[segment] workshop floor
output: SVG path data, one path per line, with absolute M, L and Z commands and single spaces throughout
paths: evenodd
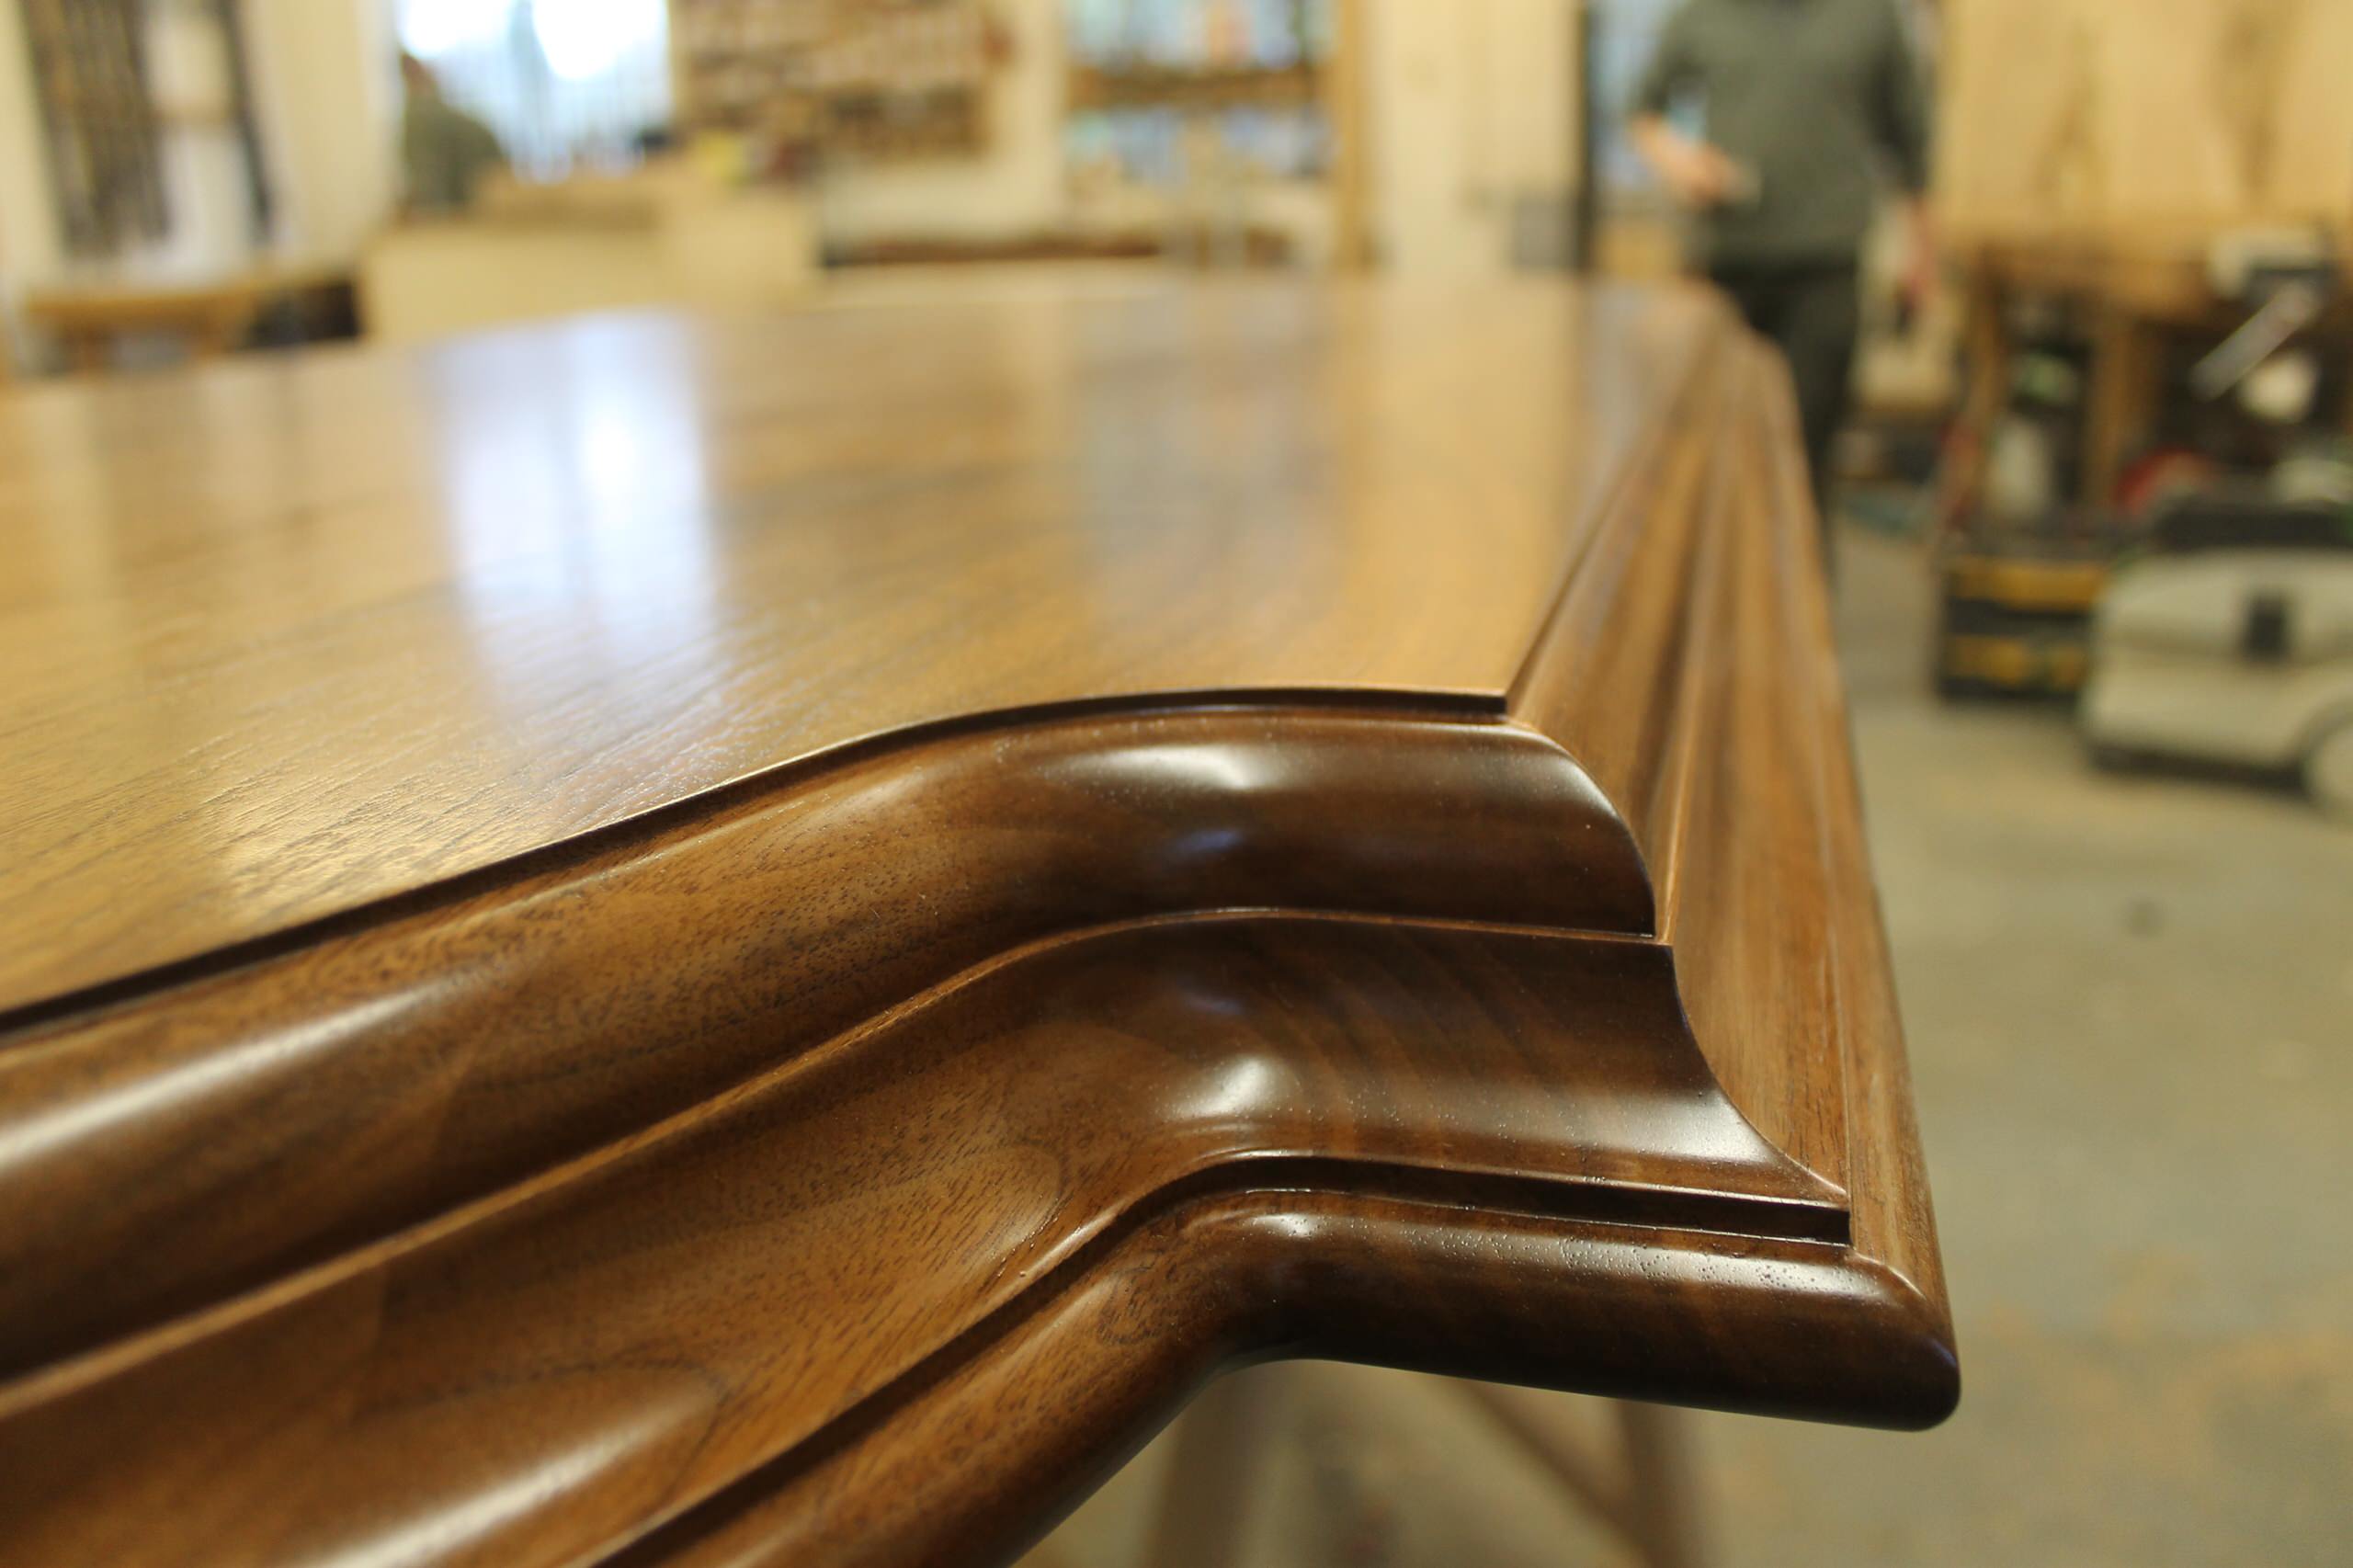
M 1719 1567 L 2231 1568 L 2353 1563 L 2353 828 L 2328 823 L 2295 794 L 2245 786 L 2091 772 L 2063 710 L 1938 705 L 1922 679 L 1929 600 L 1917 548 L 1859 533 L 1848 538 L 1840 620 L 1874 850 L 1892 934 L 1967 1385 L 1961 1415 L 1938 1433 L 1907 1437 L 1719 1416 L 1693 1417 L 1710 1562 Z M 1248 1504 L 1253 1568 L 1552 1568 L 1631 1562 L 1446 1383 L 1359 1369 L 1309 1365 L 1245 1374 L 1277 1381 L 1277 1440 Z M 1040 1551 L 1038 1568 L 1122 1568 L 1136 1562 L 1171 1444 L 1164 1437 Z

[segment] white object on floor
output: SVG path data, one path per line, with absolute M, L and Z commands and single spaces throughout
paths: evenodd
M 2245 550 L 2153 558 L 2120 570 L 2101 605 L 2094 632 L 2092 674 L 2080 714 L 2094 746 L 2117 752 L 2161 755 L 2250 767 L 2301 769 L 2315 799 L 2332 810 L 2353 816 L 2353 551 Z

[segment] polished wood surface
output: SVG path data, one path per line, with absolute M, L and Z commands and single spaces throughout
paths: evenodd
M 631 318 L 483 338 L 413 358 L 332 351 L 100 388 L 37 388 L 0 407 L 0 531 L 11 553 L 0 653 L 11 687 L 0 767 L 0 856 L 18 893 L 0 914 L 0 1007 L 28 1004 L 499 862 L 831 746 L 918 725 L 1070 700 L 1220 690 L 1398 690 L 1499 709 L 1624 446 L 1685 376 L 1704 335 L 1691 312 L 1606 308 L 1552 292 L 1468 301 L 1371 293 L 1317 299 L 1245 290 L 1084 302 L 854 309 L 779 322 Z M 1588 356 L 1619 367 L 1605 387 L 1586 373 Z
M 0 616 L 9 699 L 0 835 L 0 1562 L 963 1563 L 1017 1552 L 1221 1369 L 1275 1355 L 1324 1355 L 1641 1398 L 1906 1426 L 1940 1419 L 1957 1394 L 1949 1331 L 1785 388 L 1762 350 L 1701 296 L 1524 285 L 1472 293 L 1245 285 L 823 311 L 783 320 L 609 319 L 394 356 L 334 352 L 0 403 L 0 522 L 19 569 Z

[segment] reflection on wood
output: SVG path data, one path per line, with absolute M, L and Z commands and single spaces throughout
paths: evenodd
M 1328 1356 L 1640 1398 L 1905 1426 L 1940 1419 L 1957 1392 L 1948 1321 L 1784 388 L 1762 353 L 1700 297 L 1526 286 L 1468 296 L 1246 285 L 1142 297 L 870 308 L 764 322 L 614 321 L 480 341 L 415 358 L 339 355 L 37 395 L 0 407 L 0 524 L 31 585 L 0 624 L 21 740 L 0 763 L 8 881 L 0 937 L 0 1551 L 28 1562 L 989 1562 L 1017 1553 L 1222 1369 L 1271 1356 Z

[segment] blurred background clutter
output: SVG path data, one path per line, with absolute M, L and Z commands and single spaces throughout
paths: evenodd
M 1949 1426 L 1912 1439 L 1704 1416 L 1662 1432 L 1562 1397 L 1518 1399 L 1345 1367 L 1254 1371 L 1183 1420 L 1038 1551 L 1040 1567 L 1230 1562 L 1260 1564 L 2313 1564 L 2353 1562 L 2353 0 L 1885 0 L 1927 85 L 1932 272 L 1892 206 L 1864 246 L 1851 409 L 1824 474 L 1840 548 L 1837 613 L 1970 1390 Z M 353 338 L 408 344 L 572 312 L 655 307 L 790 312 L 972 289 L 1108 289 L 1174 267 L 1461 287 L 1527 273 L 1665 284 L 1686 272 L 1696 226 L 1638 145 L 1638 95 L 1685 0 L 0 0 L 0 396 L 38 397 L 51 378 L 170 374 L 182 363 Z M 1231 1507 L 1187 1514 L 1223 1462 Z M 1696 142 L 1711 133 L 1704 102 L 1665 117 Z

